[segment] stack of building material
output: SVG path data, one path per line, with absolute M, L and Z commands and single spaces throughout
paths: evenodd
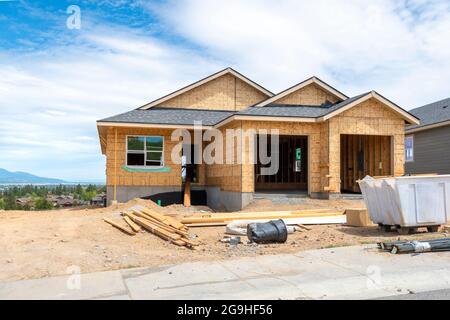
M 377 244 L 379 249 L 386 251 L 389 251 L 394 254 L 405 253 L 414 253 L 431 252 L 450 251 L 450 238 L 443 238 L 439 239 L 435 239 L 415 241 L 405 241 L 385 242 L 381 242 Z
M 197 226 L 210 226 L 227 225 L 230 221 L 245 220 L 253 221 L 256 220 L 260 220 L 269 221 L 275 219 L 283 219 L 285 223 L 290 225 L 299 224 L 315 224 L 313 220 L 317 220 L 317 224 L 322 224 L 345 223 L 345 216 L 343 211 L 334 211 L 327 209 L 315 209 L 313 210 L 291 211 L 252 212 L 224 213 L 195 214 L 191 216 L 183 218 L 181 222 L 192 227 Z
M 345 212 L 347 219 L 347 224 L 348 226 L 359 227 L 364 227 L 377 226 L 371 220 L 369 215 L 367 209 L 363 208 L 357 208 L 359 209 L 352 208 L 354 209 L 347 209 Z
M 142 229 L 142 228 L 159 237 L 176 245 L 185 246 L 191 248 L 199 244 L 189 239 L 188 228 L 182 223 L 171 217 L 163 215 L 148 208 L 139 206 L 131 208 L 127 211 L 122 212 L 123 218 L 129 228 L 123 226 L 118 223 L 106 218 L 103 220 L 122 231 L 130 235 L 134 235 Z

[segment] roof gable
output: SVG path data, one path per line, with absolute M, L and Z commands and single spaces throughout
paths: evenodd
M 411 124 L 419 124 L 420 120 L 413 115 L 386 98 L 379 94 L 375 90 L 367 93 L 348 99 L 329 108 L 329 111 L 322 118 L 322 120 L 327 120 L 352 108 L 362 103 L 363 102 L 373 98 L 389 108 L 394 112 L 401 116 L 404 120 Z
M 162 106 L 169 101 L 186 94 L 193 91 L 202 86 L 204 86 L 215 81 L 220 78 L 228 75 L 233 77 L 239 80 L 241 84 L 239 90 L 242 90 L 242 84 L 249 86 L 257 92 L 259 97 L 262 99 L 273 96 L 274 94 L 268 90 L 231 68 L 227 68 L 205 78 L 200 80 L 160 98 L 138 108 L 144 110 L 157 106 Z M 235 92 L 238 90 L 237 85 L 234 90 Z
M 338 102 L 349 98 L 344 94 L 334 88 L 316 77 L 312 77 L 291 87 L 263 101 L 255 105 L 257 107 L 262 107 L 271 104 L 278 104 L 276 103 L 285 104 L 307 104 L 311 101 L 298 101 L 295 103 L 286 103 L 289 96 L 294 94 L 308 87 L 316 87 L 331 96 L 336 97 L 334 102 Z M 326 101 L 323 101 L 321 104 Z

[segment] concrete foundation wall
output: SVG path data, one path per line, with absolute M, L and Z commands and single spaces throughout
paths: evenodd
M 208 206 L 214 210 L 219 211 L 238 211 L 244 208 L 248 205 L 253 201 L 253 193 L 247 193 L 235 192 L 223 191 L 218 187 L 206 187 L 207 197 L 207 202 Z
M 117 186 L 117 201 L 120 203 L 124 203 L 135 198 L 139 198 L 149 196 L 160 193 L 169 192 L 181 192 L 181 186 Z M 114 198 L 114 186 L 107 186 L 107 205 L 110 205 Z

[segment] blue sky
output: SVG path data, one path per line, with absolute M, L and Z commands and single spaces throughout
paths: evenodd
M 264 0 L 226 1 L 200 0 L 158 1 L 107 0 L 61 1 L 0 1 L 0 167 L 14 171 L 27 171 L 35 174 L 72 180 L 104 180 L 105 160 L 101 154 L 95 121 L 134 108 L 227 66 L 233 67 L 272 91 L 280 91 L 315 74 L 350 96 L 374 89 L 408 109 L 450 96 L 450 0 L 391 0 L 365 1 L 361 0 L 271 1 Z M 81 11 L 81 29 L 67 29 L 67 7 L 77 5 Z

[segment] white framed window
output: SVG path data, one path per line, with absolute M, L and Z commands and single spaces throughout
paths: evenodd
M 414 161 L 414 136 L 412 135 L 408 135 L 410 136 L 405 136 L 405 160 L 406 162 L 410 162 Z
M 126 166 L 143 167 L 164 167 L 164 136 L 127 136 L 126 161 Z

